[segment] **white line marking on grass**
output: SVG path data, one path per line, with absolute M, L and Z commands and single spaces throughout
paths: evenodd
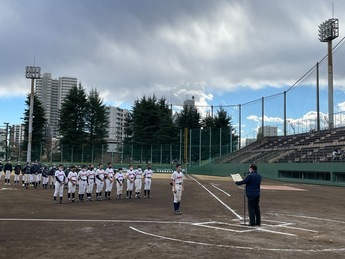
M 151 233 L 140 230 L 131 226 L 129 228 L 139 233 L 150 236 L 162 239 L 167 240 L 185 243 L 191 244 L 195 244 L 199 245 L 225 248 L 240 249 L 249 250 L 268 251 L 289 252 L 326 252 L 341 251 L 345 251 L 345 248 L 338 248 L 316 249 L 294 249 L 272 248 L 254 247 L 242 246 L 238 246 L 224 245 L 207 243 L 203 242 L 199 242 L 168 237 Z
M 226 208 L 232 212 L 237 218 L 242 219 L 242 217 L 231 208 L 227 205 L 214 194 L 202 184 L 190 175 L 188 175 L 188 176 L 203 188 L 208 192 L 217 200 Z
M 212 186 L 225 194 L 229 197 L 232 196 L 230 194 L 218 187 L 213 184 L 211 184 Z

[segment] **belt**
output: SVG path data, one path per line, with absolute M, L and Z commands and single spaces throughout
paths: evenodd
M 82 181 L 87 181 L 87 179 L 79 179 Z
M 175 183 L 178 185 L 182 185 L 182 183 Z
M 151 179 L 151 177 L 146 177 L 147 179 Z

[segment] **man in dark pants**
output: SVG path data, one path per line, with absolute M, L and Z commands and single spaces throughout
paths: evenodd
M 251 164 L 249 168 L 249 173 L 245 179 L 241 181 L 237 181 L 236 184 L 239 185 L 246 184 L 246 193 L 248 204 L 249 217 L 250 221 L 249 225 L 252 226 L 256 226 L 254 225 L 260 226 L 261 222 L 261 216 L 259 203 L 260 199 L 260 194 L 261 176 L 257 171 L 257 167 L 255 164 Z

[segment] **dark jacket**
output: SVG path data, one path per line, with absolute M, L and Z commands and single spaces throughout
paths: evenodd
M 12 164 L 10 163 L 6 163 L 3 169 L 5 173 L 5 171 L 11 171 L 12 173 Z
M 255 171 L 251 172 L 253 173 L 249 173 L 245 179 L 241 181 L 236 182 L 237 186 L 238 185 L 246 184 L 246 196 L 250 198 L 253 198 L 260 197 L 260 191 L 261 179 L 261 175 Z

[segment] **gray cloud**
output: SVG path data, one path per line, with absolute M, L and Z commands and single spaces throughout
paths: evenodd
M 214 92 L 234 91 L 240 87 L 259 89 L 270 85 L 281 86 L 291 84 L 326 54 L 326 45 L 317 40 L 317 25 L 331 17 L 332 6 L 329 0 L 281 1 L 268 0 L 254 1 L 187 0 L 169 1 L 155 0 L 137 1 L 131 0 L 123 1 L 59 0 L 61 1 L 45 0 L 17 1 L 3 0 L 1 4 L 0 17 L 1 48 L 0 95 L 26 94 L 28 82 L 23 78 L 25 66 L 33 63 L 34 55 L 43 72 L 51 72 L 53 77 L 66 76 L 75 76 L 89 89 L 96 86 L 104 98 L 117 104 L 130 103 L 145 94 L 165 95 L 173 103 L 181 104 L 186 95 L 194 95 L 199 103 L 209 103 Z M 339 10 L 344 10 L 345 5 L 344 1 L 336 0 L 335 5 L 335 16 L 342 22 L 345 17 Z M 342 27 L 339 35 L 344 35 Z M 9 92 L 9 87 L 14 90 Z

